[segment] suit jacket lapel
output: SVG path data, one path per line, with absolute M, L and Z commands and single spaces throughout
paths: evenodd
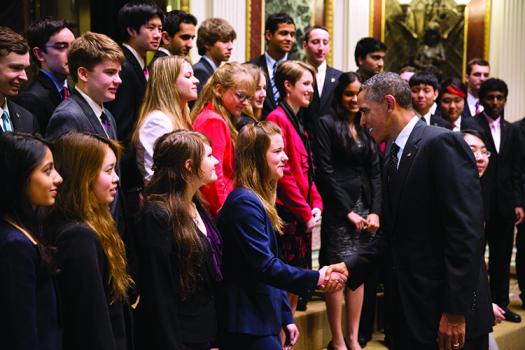
M 480 114 L 476 116 L 476 117 L 484 132 L 486 136 L 485 139 L 485 143 L 486 142 L 490 152 L 496 154 L 497 154 L 494 141 L 492 135 L 491 131 L 485 116 L 484 114 Z
M 510 131 L 503 118 L 501 118 L 500 121 L 500 145 L 499 152 L 497 153 L 501 153 L 504 148 L 506 147 L 507 141 L 509 137 L 509 131 Z
M 143 69 L 142 69 L 140 64 L 137 60 L 133 53 L 127 48 L 126 47 L 122 47 L 123 50 L 127 61 L 130 63 L 134 70 L 137 76 L 138 76 L 143 88 L 145 88 L 146 84 L 146 80 Z
M 259 62 L 266 75 L 267 80 L 268 78 L 266 93 L 267 91 L 267 98 L 271 103 L 272 110 L 276 108 L 277 106 L 277 102 L 274 97 L 272 88 L 272 84 L 270 80 L 269 68 L 268 68 L 266 60 L 265 54 L 264 54 L 260 56 L 260 60 Z
M 9 112 L 9 118 L 11 122 L 13 130 L 14 131 L 16 131 L 21 128 L 21 122 L 20 118 L 21 118 L 20 112 L 16 106 L 8 99 L 7 100 L 7 104 Z
M 108 137 L 99 119 L 95 114 L 93 110 L 89 105 L 87 101 L 74 89 L 70 98 L 73 98 L 79 105 L 83 111 L 84 114 L 94 130 L 96 131 L 96 134 L 102 137 Z
M 337 80 L 336 82 L 334 71 L 331 67 L 327 67 L 327 69 L 324 81 L 322 94 L 320 97 L 320 110 L 323 110 L 329 98 L 332 94 L 332 92 L 335 87 Z
M 115 120 L 113 116 L 110 111 L 105 108 L 103 110 L 106 115 L 107 116 L 110 123 L 110 129 L 108 133 L 109 138 L 115 140 L 117 139 L 117 128 Z
M 46 74 L 41 71 L 40 71 L 36 79 L 38 80 L 45 89 L 50 90 L 54 100 L 53 102 L 59 104 L 63 99 L 57 88 L 54 83 Z

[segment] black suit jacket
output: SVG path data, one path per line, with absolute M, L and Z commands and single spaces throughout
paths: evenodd
M 310 134 L 315 135 L 315 127 L 317 122 L 321 116 L 329 114 L 331 111 L 331 107 L 333 98 L 333 94 L 339 78 L 342 72 L 329 66 L 327 67 L 323 87 L 322 94 L 320 97 L 317 85 L 316 83 L 313 96 L 311 103 L 308 107 L 309 108 L 301 109 L 304 123 L 307 130 Z
M 278 106 L 279 102 L 275 100 L 272 89 L 272 86 L 270 81 L 267 82 L 266 96 L 263 107 L 262 114 L 262 119 L 263 119 Z M 265 74 L 268 80 L 270 76 L 266 62 L 265 53 L 260 56 L 255 58 L 248 62 L 249 63 L 261 67 Z
M 483 112 L 470 119 L 476 124 L 476 129 L 482 133 L 487 150 L 491 152 L 490 162 L 482 179 L 483 186 L 490 201 L 489 214 L 489 218 L 495 215 L 500 215 L 509 220 L 515 220 L 514 207 L 523 207 L 523 189 L 521 160 L 520 151 L 520 140 L 518 131 L 515 126 L 502 118 L 500 123 L 501 129 L 499 153 L 496 151 L 495 144 L 487 120 Z
M 214 72 L 214 70 L 212 66 L 205 58 L 201 57 L 201 58 L 198 62 L 193 65 L 193 69 L 195 77 L 199 80 L 198 88 L 198 92 L 199 94 L 202 90 L 202 89 L 208 80 Z
M 63 99 L 52 80 L 44 73 L 40 71 L 31 84 L 14 99 L 16 102 L 32 112 L 37 119 L 40 127 L 40 133 L 44 136 L 48 122 L 55 109 Z
M 520 146 L 519 148 L 519 152 L 521 159 L 521 163 L 522 171 L 521 169 L 522 195 L 522 203 L 525 203 L 525 148 L 525 118 L 522 119 L 514 123 L 518 136 Z
M 7 98 L 7 105 L 8 107 L 10 120 L 13 128 L 13 131 L 18 132 L 22 132 L 31 134 L 40 133 L 39 125 L 37 120 L 31 112 L 14 102 Z M 4 132 L 2 128 L 0 128 L 0 135 Z
M 439 107 L 436 111 L 436 113 L 431 116 L 431 124 L 437 126 L 441 126 L 446 128 L 450 130 L 452 129 L 452 127 L 451 123 L 444 118 L 443 118 L 439 109 Z M 460 131 L 461 130 L 473 129 L 477 130 L 478 129 L 475 122 L 470 117 L 466 118 L 461 115 Z M 433 119 L 432 118 L 438 118 L 433 120 Z M 434 123 L 432 123 L 432 121 L 434 121 Z
M 470 109 L 466 100 L 465 101 L 465 105 L 461 115 L 463 120 L 464 119 L 465 119 L 473 117 L 471 114 Z
M 148 66 L 151 71 L 151 69 L 154 63 L 158 58 L 163 57 L 170 56 L 167 53 L 161 50 L 157 50 L 154 55 L 151 61 Z
M 117 135 L 117 128 L 115 120 L 111 112 L 104 108 L 104 112 L 108 118 L 110 124 L 110 128 L 107 135 L 100 121 L 86 100 L 75 90 L 73 90 L 69 99 L 63 101 L 55 110 L 49 121 L 46 131 L 46 139 L 53 140 L 66 133 L 71 131 L 84 132 L 106 138 L 116 139 Z
M 468 316 L 474 308 L 474 294 L 478 285 L 483 253 L 483 214 L 480 183 L 472 152 L 463 140 L 462 135 L 418 121 L 411 133 L 405 146 L 397 172 L 390 180 L 385 179 L 391 160 L 387 154 L 384 170 L 383 230 L 377 234 L 375 240 L 346 262 L 350 274 L 348 283 L 353 288 L 358 287 L 381 256 L 387 259 L 388 274 L 386 295 L 392 322 L 405 322 L 409 328 L 401 334 L 392 334 L 393 337 L 414 339 L 421 343 L 435 343 L 440 317 L 443 312 Z M 393 310 L 401 310 L 402 315 Z

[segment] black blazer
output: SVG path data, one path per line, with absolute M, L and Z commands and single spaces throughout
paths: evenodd
M 182 344 L 208 342 L 215 338 L 217 326 L 215 303 L 215 273 L 211 257 L 210 247 L 206 238 L 202 235 L 201 239 L 208 251 L 203 255 L 199 271 L 201 281 L 193 294 L 186 300 L 182 300 L 177 286 L 180 270 L 176 263 L 177 250 L 177 243 L 174 239 L 171 225 L 165 212 L 156 204 L 147 202 L 139 213 L 136 227 L 139 280 L 141 288 L 141 297 L 135 313 L 136 349 L 180 349 Z M 200 209 L 201 216 L 207 215 Z
M 62 348 L 62 333 L 59 323 L 57 302 L 55 288 L 51 277 L 46 268 L 42 265 L 39 250 L 22 232 L 0 219 L 0 323 L 0 349 L 58 350 Z
M 306 130 L 313 136 L 317 133 L 315 127 L 317 122 L 321 116 L 329 114 L 332 107 L 333 94 L 339 78 L 342 73 L 343 72 L 328 66 L 327 67 L 322 94 L 320 97 L 317 85 L 316 83 L 315 86 L 313 97 L 309 106 L 305 109 L 301 109 L 301 114 L 302 112 Z
M 56 278 L 64 333 L 64 350 L 91 350 L 95 349 L 132 350 L 131 329 L 128 321 L 130 309 L 127 302 L 120 299 L 113 301 L 111 288 L 109 284 L 109 273 L 108 260 L 102 249 L 100 240 L 95 232 L 84 223 L 76 222 L 65 222 L 51 228 L 54 238 L 52 244 L 57 247 L 57 262 L 61 271 Z
M 345 149 L 336 128 L 335 116 L 329 114 L 321 117 L 317 123 L 317 137 L 313 138 L 314 159 L 316 164 L 316 176 L 315 181 L 323 199 L 324 209 L 323 217 L 335 215 L 340 220 L 353 210 L 354 206 L 361 192 L 372 213 L 381 214 L 381 170 L 379 150 L 376 144 L 371 138 L 367 137 L 361 141 L 367 144 L 368 152 L 360 151 L 355 144 Z
M 157 50 L 155 53 L 148 66 L 148 67 L 151 71 L 151 69 L 154 63 L 158 58 L 163 57 L 169 56 L 168 54 L 161 50 Z
M 483 233 L 483 213 L 480 183 L 472 152 L 463 140 L 462 135 L 418 121 L 411 133 L 405 146 L 397 172 L 389 182 L 385 177 L 391 161 L 390 154 L 386 156 L 384 171 L 383 229 L 377 233 L 373 242 L 346 261 L 350 274 L 348 283 L 354 289 L 366 279 L 369 270 L 384 256 L 387 261 L 388 273 L 387 284 L 388 308 L 387 312 L 392 318 L 390 322 L 403 322 L 403 317 L 408 327 L 403 334 L 393 334 L 393 337 L 414 339 L 421 343 L 435 343 L 440 317 L 443 312 L 468 316 L 474 306 L 474 293 L 478 285 L 484 246 Z M 396 308 L 402 310 L 402 318 L 395 312 Z
M 117 135 L 115 118 L 105 107 L 104 111 L 110 123 L 110 128 L 107 134 L 99 119 L 95 114 L 93 110 L 85 99 L 73 88 L 70 98 L 60 103 L 53 113 L 49 121 L 46 131 L 46 139 L 53 140 L 66 133 L 71 131 L 84 132 L 99 136 L 105 138 L 116 139 Z
M 451 131 L 452 127 L 451 123 L 444 118 L 442 116 L 438 106 L 436 113 L 431 116 L 431 122 L 433 121 L 433 117 L 438 119 L 439 120 L 434 119 L 434 124 L 431 125 L 446 127 L 445 128 L 450 129 Z M 471 117 L 463 117 L 463 115 L 461 115 L 461 119 L 460 128 L 461 132 L 463 130 L 472 129 L 476 130 L 478 129 L 475 122 L 474 121 Z
M 500 150 L 497 153 L 489 125 L 483 112 L 470 119 L 474 122 L 476 129 L 482 133 L 487 150 L 491 152 L 490 162 L 484 175 L 481 180 L 490 202 L 489 213 L 489 219 L 493 215 L 500 215 L 509 220 L 515 220 L 515 207 L 523 207 L 523 179 L 521 159 L 520 146 L 519 132 L 515 126 L 502 118 L 500 122 L 501 130 Z
M 205 58 L 201 57 L 201 58 L 198 62 L 193 65 L 194 76 L 199 80 L 199 84 L 197 85 L 198 90 L 199 95 L 201 91 L 204 86 L 208 80 L 214 72 L 214 70 L 212 66 Z
M 275 101 L 274 94 L 273 96 L 272 86 L 270 81 L 267 82 L 266 96 L 263 107 L 262 113 L 263 119 L 279 105 L 279 101 Z M 264 54 L 251 60 L 247 63 L 253 64 L 262 68 L 268 80 L 270 76 L 267 65 L 265 54 Z
M 521 169 L 522 179 L 522 203 L 525 203 L 525 118 L 522 119 L 514 123 L 518 135 L 520 146 L 519 150 L 520 150 L 521 163 L 522 171 Z
M 13 128 L 13 131 L 18 132 L 22 132 L 31 134 L 40 133 L 39 125 L 37 120 L 32 113 L 23 107 L 14 102 L 7 98 L 7 104 L 9 111 L 10 120 Z M 0 128 L 0 135 L 4 132 L 2 128 Z
M 17 103 L 23 106 L 31 112 L 37 118 L 40 128 L 40 133 L 44 136 L 48 122 L 54 111 L 63 99 L 54 83 L 44 72 L 40 71 L 31 84 L 14 99 Z

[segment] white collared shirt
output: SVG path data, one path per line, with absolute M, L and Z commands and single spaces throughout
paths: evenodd
M 431 117 L 435 112 L 437 108 L 437 104 L 435 103 L 433 103 L 428 112 L 424 115 L 422 115 L 417 112 L 416 111 L 416 115 L 420 117 L 420 118 L 424 118 L 427 124 L 427 125 L 431 125 L 431 120 L 430 122 Z
M 452 131 L 457 132 L 461 131 L 460 130 L 461 124 L 461 117 L 462 119 L 461 114 L 458 119 L 454 122 L 454 129 L 453 127 Z
M 327 65 L 326 61 L 323 61 L 323 63 L 317 67 L 316 80 L 319 96 L 321 98 L 324 85 L 325 77 L 326 77 Z
M 0 119 L 3 114 L 5 110 L 9 116 L 9 120 L 11 125 L 11 128 L 14 129 L 13 126 L 13 124 L 11 120 L 12 118 L 8 108 L 7 102 L 7 98 L 4 98 L 4 100 L 3 104 L 0 108 Z M 3 123 L 1 119 L 0 120 L 0 127 L 5 133 L 5 130 L 3 130 Z
M 470 92 L 467 95 L 467 104 L 470 111 L 471 116 L 475 116 L 476 114 L 476 104 L 479 103 L 479 98 L 474 97 Z M 479 104 L 478 109 L 480 113 L 483 112 L 484 108 L 481 104 Z
M 499 153 L 500 146 L 501 140 L 501 117 L 494 119 L 490 117 L 485 113 L 484 112 L 484 117 L 485 117 L 488 123 L 494 143 L 496 151 Z
M 273 77 L 274 71 L 273 71 L 275 63 L 277 62 L 278 64 L 287 60 L 288 54 L 286 53 L 284 57 L 281 60 L 277 61 L 271 57 L 268 53 L 269 52 L 265 52 L 265 57 L 268 70 L 269 80 L 272 81 L 273 81 Z
M 399 150 L 397 156 L 398 160 L 397 167 L 398 169 L 403 152 L 409 137 L 419 119 L 418 115 L 413 117 L 405 126 L 401 131 L 396 138 L 394 142 L 399 148 Z
M 107 136 L 109 137 L 109 136 L 106 131 L 101 119 L 101 116 L 104 111 L 102 106 L 97 103 L 84 92 L 77 86 L 75 86 L 75 88 L 86 101 L 93 111 L 100 123 Z
M 159 51 L 164 53 L 168 56 L 172 56 L 171 52 L 167 49 L 163 47 L 159 47 L 158 50 Z
M 123 43 L 122 46 L 123 46 L 130 50 L 130 51 L 137 60 L 142 70 L 144 70 L 145 66 L 145 64 L 144 60 L 138 53 L 134 48 L 129 45 L 125 43 Z

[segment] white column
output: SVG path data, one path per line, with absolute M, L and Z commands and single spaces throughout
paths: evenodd
M 505 118 L 510 121 L 514 121 L 520 119 L 525 116 L 525 66 L 523 63 L 523 57 L 525 57 L 525 42 L 524 38 L 525 34 L 525 2 L 522 0 L 492 0 L 492 4 L 490 30 L 490 47 L 489 60 L 491 67 L 491 76 L 502 79 L 507 83 L 509 90 L 509 94 L 505 111 Z

